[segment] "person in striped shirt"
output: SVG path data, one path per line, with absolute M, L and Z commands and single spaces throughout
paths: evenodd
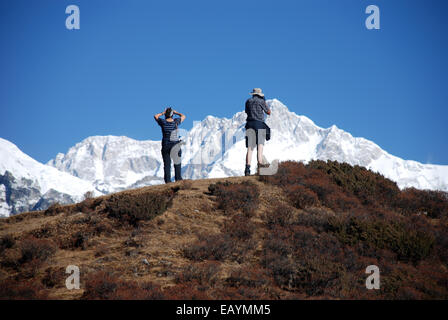
M 155 115 L 154 114 L 154 118 L 161 128 L 163 137 L 162 138 L 162 147 L 161 151 L 164 164 L 164 179 L 165 183 L 171 183 L 171 166 L 172 152 L 174 147 L 180 142 L 177 131 L 178 126 L 185 120 L 186 116 L 176 111 L 171 108 L 167 108 L 162 112 Z M 174 149 L 174 153 L 178 149 L 177 153 L 178 161 L 174 160 L 175 181 L 182 180 L 181 171 L 181 163 L 180 159 L 181 155 L 181 150 L 179 146 Z M 161 118 L 162 115 L 165 115 L 165 119 Z M 175 114 L 179 117 L 174 118 Z

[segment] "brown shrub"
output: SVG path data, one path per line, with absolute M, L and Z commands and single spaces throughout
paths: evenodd
M 264 244 L 264 255 L 261 263 L 269 270 L 277 285 L 289 291 L 294 291 L 303 292 L 310 296 L 333 295 L 334 288 L 340 286 L 344 273 L 348 266 L 344 266 L 351 263 L 352 257 L 348 257 L 341 252 L 341 248 L 337 239 L 324 233 L 320 234 L 316 234 L 305 229 L 294 227 L 290 232 L 291 235 L 285 236 L 285 231 L 277 233 L 277 236 L 266 240 Z
M 406 214 L 425 213 L 430 217 L 435 218 L 439 218 L 448 214 L 448 197 L 446 192 L 425 190 L 419 190 L 411 188 L 400 191 L 396 183 L 386 178 L 379 173 L 375 173 L 363 167 L 357 166 L 352 166 L 346 163 L 339 163 L 336 161 L 311 161 L 306 167 L 320 170 L 328 175 L 336 185 L 338 185 L 344 192 L 348 196 L 353 195 L 358 199 L 360 204 L 371 207 L 382 207 L 394 209 Z
M 445 226 L 436 231 L 436 240 L 435 240 L 437 247 L 437 255 L 444 264 L 448 267 L 448 226 Z
M 448 216 L 448 198 L 446 192 L 425 190 L 418 190 L 414 188 L 410 188 L 403 190 L 396 201 L 396 207 L 406 214 L 410 214 L 423 213 L 427 215 L 432 218 L 440 218 Z
M 119 279 L 103 271 L 100 271 L 93 274 L 88 275 L 85 281 L 85 289 L 83 294 L 82 299 L 91 300 L 103 300 L 110 299 L 113 295 L 118 287 L 120 283 Z
M 225 234 L 209 235 L 201 235 L 199 240 L 184 248 L 183 251 L 184 256 L 189 259 L 194 261 L 213 260 L 222 261 L 230 257 L 235 250 L 235 242 L 229 235 Z
M 265 269 L 258 268 L 253 266 L 249 266 L 245 265 L 247 266 L 242 266 L 237 269 L 232 271 L 230 275 L 225 281 L 226 284 L 232 287 L 244 287 L 257 288 L 261 289 L 261 287 L 265 286 L 270 285 L 270 281 L 271 282 Z
M 180 283 L 174 286 L 168 288 L 163 291 L 164 295 L 167 300 L 209 300 L 213 298 L 207 293 L 209 286 L 204 286 L 195 281 L 192 281 L 188 283 Z
M 341 189 L 336 186 L 329 178 L 329 177 L 320 172 L 314 172 L 305 178 L 305 186 L 316 194 L 323 205 L 325 205 L 329 207 L 330 203 L 326 200 L 329 195 L 336 193 L 338 194 L 341 193 Z
M 282 188 L 293 206 L 297 208 L 302 209 L 312 206 L 316 206 L 320 204 L 338 211 L 343 211 L 360 206 L 359 201 L 354 197 L 350 191 L 346 191 L 332 179 L 331 175 L 317 167 L 315 163 L 311 162 L 307 165 L 300 163 L 288 161 L 280 164 L 278 172 L 274 175 L 267 177 L 264 181 L 278 186 Z
M 160 287 L 150 283 L 144 283 L 140 284 L 133 281 L 124 281 L 115 276 L 103 271 L 99 271 L 88 275 L 85 281 L 85 289 L 81 299 L 90 300 L 155 300 L 164 298 Z
M 113 233 L 114 230 L 112 225 L 108 222 L 110 221 L 103 221 L 93 224 L 94 229 L 94 233 L 97 235 L 105 234 L 109 234 Z
M 310 172 L 303 163 L 291 161 L 280 162 L 277 173 L 275 175 L 259 176 L 260 181 L 273 184 L 278 186 L 297 185 L 303 185 L 304 179 Z
M 401 192 L 396 183 L 361 166 L 352 166 L 346 163 L 340 163 L 336 161 L 328 161 L 314 160 L 306 164 L 289 161 L 280 163 L 278 171 L 275 175 L 259 177 L 261 181 L 279 186 L 283 189 L 293 205 L 298 208 L 304 208 L 320 204 L 338 211 L 346 211 L 364 206 L 368 208 L 387 208 L 397 210 L 405 214 L 424 213 L 433 218 L 439 218 L 448 215 L 448 196 L 446 192 L 417 190 L 412 188 Z
M 65 285 L 65 280 L 67 276 L 64 268 L 58 268 L 50 267 L 45 270 L 45 274 L 43 278 L 42 279 L 42 284 L 46 287 L 48 288 L 61 287 Z
M 9 235 L 5 235 L 0 238 L 0 253 L 4 251 L 6 249 L 12 248 L 15 244 L 16 242 L 14 238 L 11 234 L 7 234 Z
M 323 208 L 309 208 L 301 213 L 297 215 L 295 223 L 302 226 L 310 227 L 319 232 L 325 232 L 329 230 L 329 224 L 328 219 L 334 215 L 327 209 Z
M 272 210 L 267 212 L 265 217 L 266 223 L 270 229 L 277 225 L 284 226 L 290 225 L 293 221 L 293 217 L 294 217 L 292 208 L 282 204 L 279 204 L 276 208 Z
M 20 261 L 21 257 L 21 253 L 19 249 L 17 248 L 13 248 L 15 249 L 8 249 L 4 251 L 0 257 L 1 259 L 1 266 L 4 268 L 10 268 L 16 270 L 18 270 L 21 264 L 19 261 Z
M 263 257 L 262 263 L 271 273 L 273 277 L 276 284 L 281 287 L 287 287 L 288 289 L 292 289 L 292 282 L 294 281 L 296 273 L 296 269 L 294 261 L 292 258 L 283 256 L 270 250 L 265 252 L 265 254 Z
M 342 192 L 336 192 L 338 191 L 331 193 L 326 195 L 324 199 L 323 200 L 324 205 L 329 208 L 331 208 L 336 211 L 342 212 L 346 212 L 350 210 L 351 209 L 353 209 L 361 207 L 361 205 L 357 198 L 348 195 Z
M 313 191 L 303 186 L 299 185 L 292 185 L 284 189 L 286 194 L 290 201 L 293 206 L 299 209 L 303 209 L 310 206 L 316 206 L 319 204 L 319 200 L 317 194 Z
M 176 277 L 176 283 L 189 283 L 195 281 L 201 285 L 213 286 L 217 280 L 217 275 L 220 270 L 220 265 L 216 262 L 212 261 L 208 261 L 200 264 L 192 264 L 185 267 L 182 270 Z
M 346 193 L 355 195 L 364 205 L 370 205 L 378 203 L 390 203 L 398 195 L 400 191 L 396 183 L 386 178 L 379 173 L 375 173 L 361 166 L 352 166 L 346 163 L 340 163 L 336 161 L 327 161 L 315 160 L 308 163 L 307 167 L 319 170 L 325 174 L 338 186 Z
M 40 228 L 36 229 L 31 231 L 30 234 L 36 238 L 48 238 L 52 237 L 54 229 L 53 227 L 48 224 L 46 224 Z
M 312 190 L 323 207 L 309 207 L 305 204 L 290 201 L 297 207 L 305 209 L 290 219 L 277 218 L 273 211 L 266 220 L 269 227 L 264 239 L 260 263 L 274 279 L 274 284 L 283 290 L 300 295 L 334 298 L 391 299 L 445 299 L 448 295 L 448 277 L 446 271 L 448 256 L 448 226 L 445 209 L 447 196 L 442 192 L 431 192 L 412 189 L 400 191 L 394 182 L 364 168 L 333 162 L 312 161 L 307 165 L 290 162 L 282 163 L 276 175 L 260 177 L 262 181 L 280 186 L 291 201 L 296 193 L 291 190 Z M 381 290 L 366 293 L 364 282 L 366 265 L 379 265 L 382 276 Z M 234 297 L 239 297 L 234 291 Z
M 27 279 L 35 276 L 44 262 L 56 252 L 57 248 L 52 241 L 44 239 L 40 239 L 30 236 L 17 243 L 16 248 L 7 250 L 3 255 L 1 262 L 1 265 L 6 268 L 11 268 L 18 271 L 17 279 Z
M 128 222 L 130 225 L 137 226 L 140 221 L 150 220 L 157 216 L 162 214 L 171 204 L 174 195 L 174 191 L 159 192 L 147 192 L 140 194 L 135 194 L 125 193 L 113 195 L 105 201 L 105 211 L 109 217 Z
M 53 216 L 58 214 L 64 211 L 64 207 L 58 203 L 54 203 L 48 207 L 44 212 L 45 215 L 48 216 Z
M 32 260 L 27 262 L 20 265 L 20 272 L 17 276 L 16 278 L 19 279 L 29 279 L 35 277 L 38 273 L 43 263 L 43 262 L 38 259 L 34 259 Z
M 40 300 L 47 299 L 48 295 L 43 286 L 33 281 L 28 281 L 6 280 L 2 280 L 0 283 L 0 300 Z
M 73 233 L 71 245 L 68 247 L 73 248 L 79 248 L 83 250 L 86 250 L 89 244 L 89 237 L 90 237 L 89 233 L 81 231 L 80 231 Z
M 231 237 L 241 240 L 246 240 L 251 238 L 253 233 L 255 229 L 255 226 L 253 222 L 245 216 L 238 214 L 234 214 L 230 219 L 225 221 L 222 230 L 223 233 L 227 234 Z
M 159 286 L 150 282 L 146 282 L 141 284 L 131 281 L 126 282 L 121 282 L 117 289 L 110 299 L 115 300 L 161 300 L 166 298 L 164 294 Z
M 21 252 L 20 264 L 26 263 L 35 260 L 42 262 L 46 261 L 50 257 L 56 252 L 57 248 L 55 244 L 51 240 L 34 238 L 35 237 L 28 237 L 23 240 L 19 243 L 19 247 Z
M 404 265 L 399 265 L 393 268 L 389 268 L 382 272 L 381 277 L 381 288 L 380 290 L 383 296 L 387 299 L 400 300 L 419 299 L 423 299 L 424 295 L 419 290 L 415 288 L 415 279 L 414 275 L 417 270 L 413 269 L 408 266 Z
M 426 228 L 415 228 L 415 225 L 408 227 L 403 221 L 397 220 L 389 220 L 379 219 L 373 216 L 350 216 L 329 218 L 330 229 L 338 238 L 343 243 L 353 245 L 359 242 L 363 242 L 378 249 L 382 249 L 387 248 L 395 252 L 400 260 L 409 261 L 415 263 L 429 256 L 432 251 L 435 242 L 434 235 Z
M 261 265 L 267 270 L 268 270 L 273 277 L 275 282 L 279 286 L 287 286 L 292 277 L 294 277 L 295 271 L 294 262 L 292 256 L 294 251 L 292 238 L 293 234 L 291 226 L 285 227 L 278 225 L 274 225 L 270 232 L 266 234 L 266 237 L 263 242 L 263 255 L 261 261 Z
M 307 295 L 311 296 L 332 295 L 332 288 L 340 286 L 340 282 L 343 278 L 344 274 L 344 266 L 339 263 L 333 261 L 327 257 L 321 258 L 316 256 L 312 256 L 298 262 L 297 268 L 298 272 L 292 280 L 290 286 L 304 290 Z M 338 295 L 341 293 L 337 289 L 336 294 Z
M 279 297 L 272 289 L 268 287 L 264 288 L 256 287 L 249 287 L 241 285 L 242 286 L 228 286 L 217 288 L 213 291 L 213 295 L 214 299 L 225 300 L 261 300 L 278 299 Z
M 252 239 L 238 240 L 227 234 L 213 234 L 215 235 L 200 234 L 198 236 L 198 240 L 189 245 L 185 246 L 183 250 L 183 255 L 188 259 L 196 261 L 211 260 L 222 261 L 227 260 L 242 263 L 255 247 L 256 242 Z
M 103 201 L 102 199 L 98 198 L 87 197 L 81 202 L 76 204 L 72 210 L 70 211 L 75 212 L 92 213 Z
M 289 233 L 286 237 L 279 236 L 278 232 L 283 232 L 281 231 L 285 229 L 277 229 L 275 233 L 268 234 L 264 241 L 263 246 L 265 252 L 271 252 L 282 257 L 286 257 L 293 253 L 293 246 L 288 238 L 290 237 Z
M 258 187 L 249 181 L 245 181 L 241 183 L 219 182 L 215 184 L 212 184 L 208 187 L 210 194 L 217 196 L 218 208 L 224 210 L 225 213 L 232 213 L 240 211 L 241 212 L 249 217 L 253 215 L 258 207 L 259 193 Z

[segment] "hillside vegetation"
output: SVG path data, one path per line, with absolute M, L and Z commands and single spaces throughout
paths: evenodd
M 447 193 L 412 189 L 400 190 L 395 183 L 364 168 L 335 162 L 313 161 L 306 165 L 295 162 L 282 162 L 276 175 L 186 181 L 126 191 L 98 198 L 89 198 L 78 204 L 66 206 L 54 205 L 45 211 L 20 214 L 0 221 L 0 299 L 398 299 L 448 299 L 448 200 Z M 68 290 L 65 286 L 67 265 L 75 265 L 80 268 L 81 290 Z M 367 290 L 365 284 L 368 275 L 365 271 L 368 265 L 377 265 L 380 270 L 380 290 Z

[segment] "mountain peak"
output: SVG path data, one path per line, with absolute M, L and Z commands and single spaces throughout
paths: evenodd
M 266 122 L 271 128 L 272 139 L 266 144 L 264 155 L 269 159 L 309 161 L 313 159 L 328 160 L 335 160 L 363 166 L 382 173 L 398 183 L 399 187 L 411 187 L 448 190 L 448 175 L 439 170 L 445 166 L 436 166 L 432 167 L 400 159 L 389 154 L 374 143 L 363 138 L 357 138 L 334 125 L 328 128 L 319 127 L 308 117 L 294 113 L 278 99 L 272 99 L 266 101 L 273 113 L 266 117 Z M 83 141 L 108 141 L 107 148 L 101 143 L 88 148 L 76 144 L 63 158 L 59 156 L 49 164 L 91 182 L 101 191 L 106 192 L 125 189 L 145 181 L 156 183 L 162 182 L 163 170 L 159 141 L 139 141 L 124 137 L 104 136 L 106 137 L 90 137 Z M 212 177 L 238 176 L 243 174 L 243 165 L 246 149 L 244 143 L 246 113 L 239 111 L 230 118 L 220 118 L 210 115 L 195 123 L 193 127 L 186 135 L 184 140 L 182 161 L 184 178 L 194 179 Z M 154 176 L 158 179 L 148 179 Z
M 0 176 L 6 171 L 11 172 L 15 179 L 21 183 L 38 186 L 39 192 L 43 194 L 51 189 L 78 197 L 87 191 L 95 189 L 102 193 L 107 193 L 149 185 L 163 183 L 163 163 L 160 151 L 160 141 L 140 141 L 124 136 L 90 136 L 69 149 L 65 154 L 60 153 L 46 165 L 41 164 L 23 153 L 13 143 L 0 138 Z M 290 160 L 307 162 L 311 160 L 334 160 L 355 165 L 360 165 L 377 172 L 396 182 L 400 188 L 413 187 L 424 189 L 448 190 L 448 166 L 428 165 L 398 158 L 386 152 L 373 142 L 363 138 L 358 138 L 334 125 L 328 128 L 321 128 L 304 115 L 297 115 L 276 99 L 266 101 L 273 113 L 266 117 L 266 122 L 271 128 L 271 140 L 266 143 L 264 154 L 269 162 L 277 159 L 281 161 Z M 230 118 L 220 118 L 210 115 L 202 121 L 195 122 L 193 128 L 184 135 L 182 150 L 182 169 L 184 179 L 238 176 L 243 175 L 246 150 L 244 141 L 246 114 L 241 110 Z M 0 184 L 0 200 L 5 192 L 5 184 Z
M 10 142 L 0 138 L 0 215 L 7 215 L 32 209 L 39 203 L 43 203 L 47 196 L 50 189 L 53 196 L 57 195 L 57 199 L 64 199 L 72 202 L 80 200 L 86 191 L 94 191 L 95 187 L 90 182 L 79 179 L 67 173 L 50 166 L 40 163 L 22 152 L 17 146 Z

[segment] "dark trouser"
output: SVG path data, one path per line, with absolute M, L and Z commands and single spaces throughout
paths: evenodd
M 171 182 L 171 158 L 170 154 L 172 149 L 175 145 L 166 145 L 168 146 L 163 146 L 161 151 L 164 164 L 164 179 L 165 183 L 167 183 Z M 177 181 L 182 180 L 181 173 L 181 163 L 179 162 L 178 164 L 174 164 L 175 177 L 175 181 Z M 178 155 L 180 159 L 181 156 L 181 149 L 179 147 Z

